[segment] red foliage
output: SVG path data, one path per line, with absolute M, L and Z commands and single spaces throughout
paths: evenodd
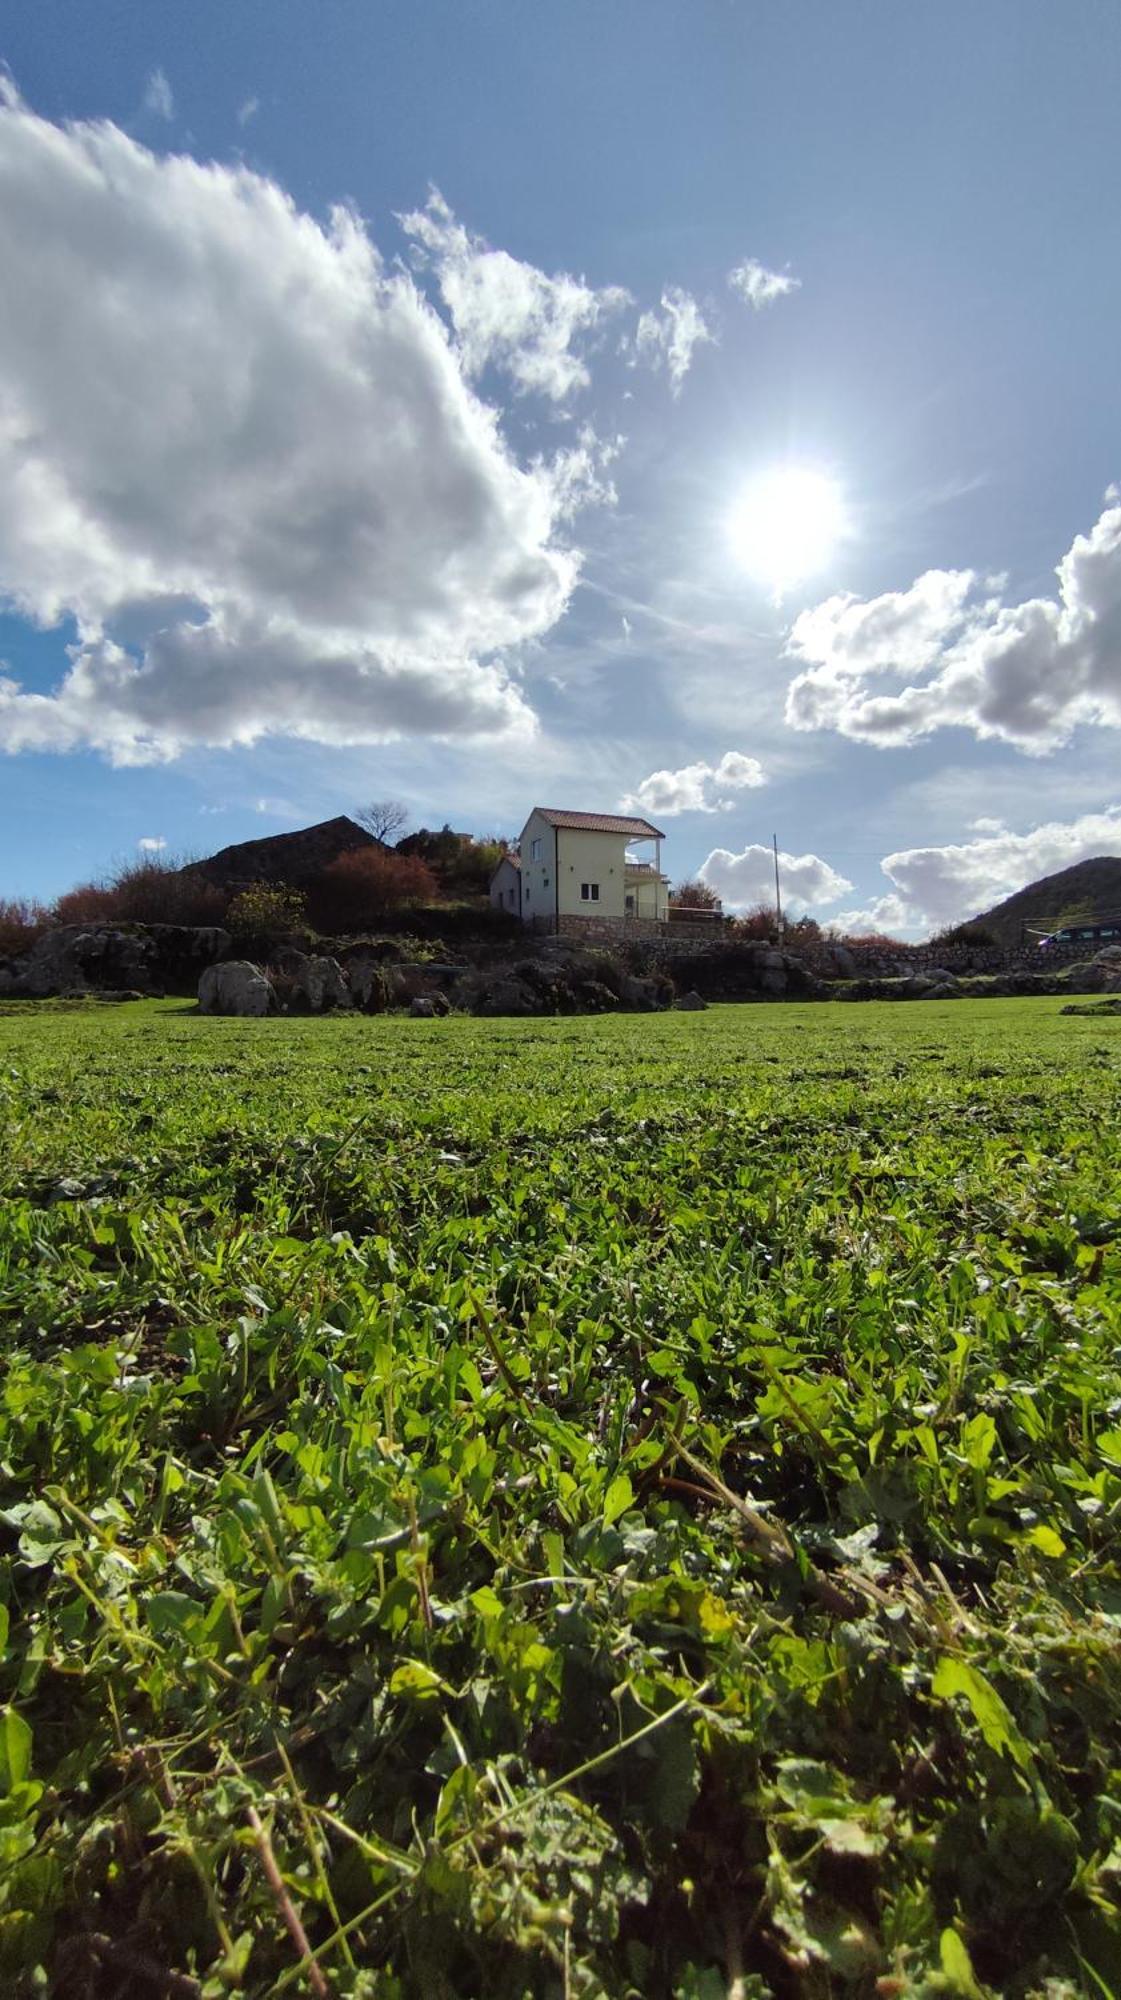
M 192 926 L 221 925 L 229 894 L 173 861 L 150 857 L 124 863 L 108 881 L 79 885 L 59 898 L 52 913 L 57 924 L 115 923 L 163 923 Z
M 435 901 L 439 894 L 436 878 L 426 861 L 416 855 L 405 855 L 396 850 L 361 849 L 339 855 L 326 869 L 310 895 L 312 918 L 320 929 L 344 933 L 361 931 L 411 904 Z
M 0 957 L 20 955 L 30 949 L 47 924 L 49 914 L 41 905 L 22 899 L 0 899 Z

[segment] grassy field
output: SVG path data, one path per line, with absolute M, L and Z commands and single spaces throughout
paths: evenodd
M 1121 1995 L 1121 1019 L 1060 1019 L 1057 1001 L 716 1008 L 702 1015 L 517 1022 L 204 1020 L 175 1003 L 2 1011 L 0 1043 L 0 1985 L 13 1994 L 448 1996 L 756 2000 L 765 1995 Z

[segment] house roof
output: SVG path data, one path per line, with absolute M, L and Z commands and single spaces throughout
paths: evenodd
M 600 813 L 561 810 L 538 806 L 534 809 L 546 823 L 555 827 L 601 833 L 619 833 L 630 839 L 647 838 L 664 838 L 662 831 L 642 818 Z

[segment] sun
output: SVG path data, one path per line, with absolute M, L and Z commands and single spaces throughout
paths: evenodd
M 826 567 L 845 531 L 846 517 L 842 494 L 836 482 L 825 473 L 795 464 L 769 469 L 746 490 L 734 510 L 729 523 L 730 540 L 740 562 L 779 599 L 797 583 Z

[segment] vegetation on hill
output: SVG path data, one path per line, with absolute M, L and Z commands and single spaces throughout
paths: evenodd
M 976 918 L 1004 947 L 1018 946 L 1026 929 L 1030 941 L 1032 934 L 1121 913 L 1121 857 L 1104 856 L 1083 861 L 1034 882 Z
M 0 1017 L 0 1312 L 5 1370 L 0 1407 L 0 1961 L 8 1994 L 331 1995 L 375 2000 L 714 2000 L 839 1995 L 1067 1996 L 1121 1992 L 1117 1784 L 1121 1481 L 1121 1048 L 1115 1019 L 1060 1020 L 1056 1001 L 937 1009 L 789 1009 L 523 1024 L 365 1020 L 211 1022 L 158 1006 Z

